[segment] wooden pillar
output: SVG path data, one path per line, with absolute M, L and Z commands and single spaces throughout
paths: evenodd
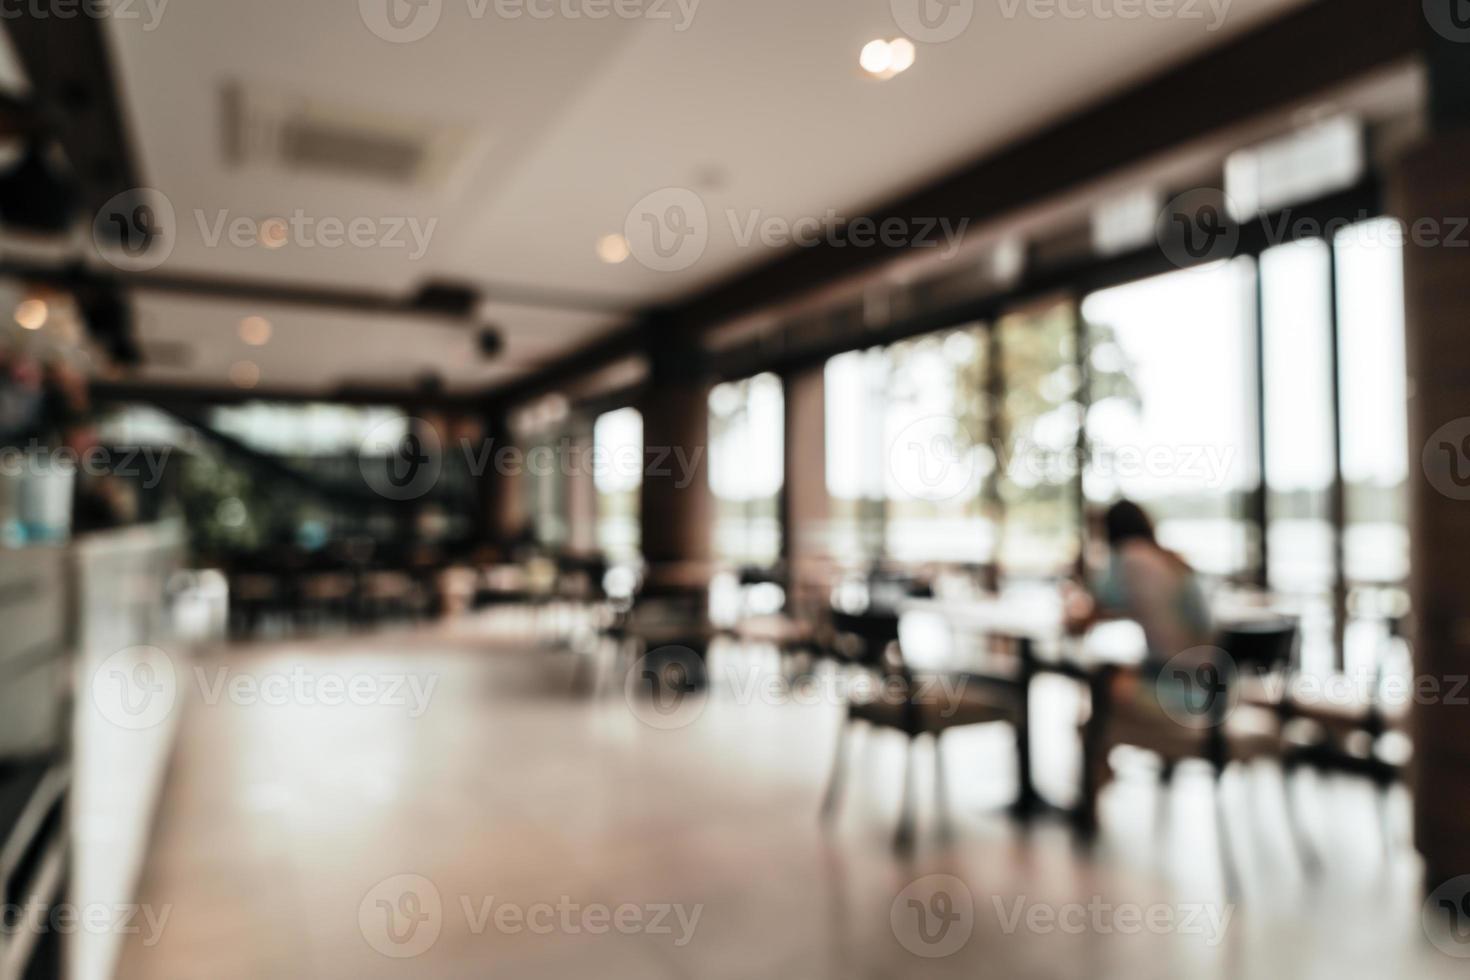
M 528 520 L 525 497 L 524 458 L 523 450 L 516 446 L 504 409 L 492 408 L 485 412 L 484 433 L 488 443 L 484 460 L 484 467 L 478 475 L 478 495 L 481 517 L 482 541 L 508 549 L 525 536 Z
M 701 370 L 699 352 L 674 330 L 656 327 L 649 330 L 650 379 L 639 405 L 643 420 L 644 466 L 640 504 L 642 551 L 648 567 L 648 586 L 655 590 L 695 590 L 707 588 L 712 570 L 712 540 L 713 504 L 708 475 L 708 397 L 710 386 Z
M 1470 870 L 1470 836 L 1465 833 L 1465 815 L 1470 812 L 1470 711 L 1461 680 L 1470 673 L 1470 488 L 1462 484 L 1470 438 L 1470 250 L 1455 230 L 1470 213 L 1470 116 L 1470 38 L 1449 19 L 1449 0 L 1431 13 L 1425 55 L 1428 67 L 1430 134 L 1396 163 L 1389 184 L 1391 209 L 1404 227 L 1405 349 L 1409 391 L 1411 592 L 1414 620 L 1415 697 L 1413 707 L 1415 844 L 1425 860 L 1426 884 L 1431 889 Z
M 1404 248 L 1406 356 L 1409 375 L 1411 591 L 1415 620 L 1415 670 L 1417 683 L 1448 694 L 1470 670 L 1470 500 L 1456 488 L 1461 469 L 1465 466 L 1463 437 L 1470 434 L 1470 252 L 1441 245 L 1414 244 L 1413 223 L 1470 214 L 1470 131 L 1434 137 L 1402 159 L 1393 183 L 1393 207 L 1409 232 Z M 1416 751 L 1414 782 L 1416 844 L 1424 857 L 1429 887 L 1470 871 L 1470 835 L 1465 834 L 1465 815 L 1470 812 L 1470 707 L 1439 697 L 1415 697 L 1413 733 Z

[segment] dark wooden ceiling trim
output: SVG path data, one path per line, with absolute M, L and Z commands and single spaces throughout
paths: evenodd
M 973 227 L 1209 134 L 1326 91 L 1383 66 L 1404 61 L 1422 50 L 1425 31 L 1419 4 L 1370 0 L 1318 0 L 1248 33 L 913 193 L 873 209 L 867 215 L 880 224 L 888 218 L 968 219 Z M 829 282 L 869 271 L 895 258 L 902 251 L 881 247 L 838 247 L 825 243 L 813 247 L 789 249 L 753 270 L 738 274 L 674 306 L 667 314 L 686 329 L 705 329 L 793 298 Z
M 145 185 L 120 99 L 104 19 L 74 9 L 72 17 L 63 17 L 45 5 L 17 4 L 13 15 L 3 22 L 32 89 L 31 96 L 42 113 L 48 131 L 60 142 L 82 189 L 82 206 L 88 215 L 96 215 L 113 195 Z

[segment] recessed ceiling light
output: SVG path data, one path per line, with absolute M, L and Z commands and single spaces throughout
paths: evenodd
M 258 231 L 258 238 L 262 246 L 271 249 L 279 249 L 287 243 L 289 229 L 285 220 L 278 217 L 271 217 L 262 222 Z
M 895 74 L 905 71 L 914 64 L 916 56 L 916 49 L 913 43 L 907 38 L 898 38 L 889 42 L 889 50 L 891 58 L 890 69 Z
M 254 347 L 263 347 L 270 342 L 270 332 L 272 328 L 269 320 L 262 316 L 248 316 L 240 322 L 240 339 Z
M 14 316 L 16 323 L 24 329 L 33 331 L 41 329 L 47 322 L 49 315 L 49 309 L 47 304 L 44 300 L 34 298 L 23 301 L 17 305 Z
M 273 329 L 271 322 L 266 318 L 259 316 L 247 316 L 240 321 L 238 329 L 240 339 L 245 343 L 252 346 L 262 346 L 269 342 L 272 335 Z
M 888 41 L 881 39 L 876 39 L 867 43 L 861 50 L 859 61 L 862 68 L 869 73 L 875 75 L 880 75 L 888 71 L 892 62 L 892 52 Z
M 898 38 L 892 40 L 876 39 L 867 43 L 860 52 L 859 63 L 863 70 L 874 77 L 881 79 L 889 79 L 911 67 L 916 57 L 916 48 L 908 38 Z
M 260 379 L 260 368 L 254 361 L 243 360 L 233 363 L 228 371 L 231 382 L 243 389 L 255 388 Z
M 596 252 L 600 260 L 608 264 L 618 264 L 626 260 L 630 253 L 628 241 L 622 234 L 613 233 L 605 235 L 598 239 L 596 246 Z

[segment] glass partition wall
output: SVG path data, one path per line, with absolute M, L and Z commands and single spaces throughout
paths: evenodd
M 832 357 L 826 366 L 827 464 L 834 558 L 855 564 L 881 560 L 994 564 L 1006 580 L 1070 574 L 1077 568 L 1085 509 L 1128 496 L 1154 514 L 1162 541 L 1216 583 L 1265 588 L 1302 619 L 1304 668 L 1321 671 L 1377 661 L 1394 617 L 1405 612 L 1407 439 L 1400 253 L 1391 220 L 1381 219 L 1228 260 L 1010 310 L 991 324 L 973 325 Z

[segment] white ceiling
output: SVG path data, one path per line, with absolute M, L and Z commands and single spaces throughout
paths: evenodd
M 227 385 L 229 365 L 245 356 L 261 365 L 261 389 L 377 382 L 402 386 L 433 369 L 457 390 L 513 377 L 591 340 L 643 305 L 676 297 L 770 257 L 761 244 L 739 245 L 725 216 L 860 215 L 870 206 L 1227 38 L 1303 0 L 1232 0 L 1217 30 L 1208 3 L 1184 4 L 1204 19 L 1027 18 L 1025 0 L 976 4 L 969 28 L 948 43 L 919 44 L 915 67 L 888 82 L 869 79 L 856 67 L 857 52 L 868 39 L 900 35 L 888 0 L 699 0 L 686 31 L 663 19 L 499 18 L 496 0 L 440 0 L 436 29 L 414 43 L 389 43 L 369 30 L 360 11 L 375 2 L 169 2 L 150 31 L 150 17 L 110 23 L 125 99 L 145 178 L 173 204 L 178 236 L 162 272 L 242 277 L 407 294 L 426 279 L 459 279 L 484 286 L 487 296 L 560 295 L 579 310 L 500 304 L 485 309 L 509 338 L 503 358 L 488 363 L 474 356 L 472 334 L 444 324 L 145 294 L 138 300 L 144 339 L 182 341 L 198 349 L 189 366 L 145 368 L 149 380 Z M 457 139 L 459 150 L 439 181 L 412 188 L 257 164 L 230 169 L 222 157 L 220 90 L 229 81 L 285 99 L 306 98 L 350 112 L 425 123 Z M 676 273 L 600 262 L 593 251 L 598 236 L 622 230 L 631 206 L 651 191 L 673 186 L 696 190 L 710 215 L 708 247 L 697 263 Z M 203 230 L 223 213 L 256 221 L 300 210 L 313 218 L 435 221 L 425 255 L 401 247 L 211 247 Z M 245 348 L 235 336 L 235 322 L 247 313 L 268 315 L 277 329 L 265 348 Z M 583 10 L 588 0 L 556 0 Z

